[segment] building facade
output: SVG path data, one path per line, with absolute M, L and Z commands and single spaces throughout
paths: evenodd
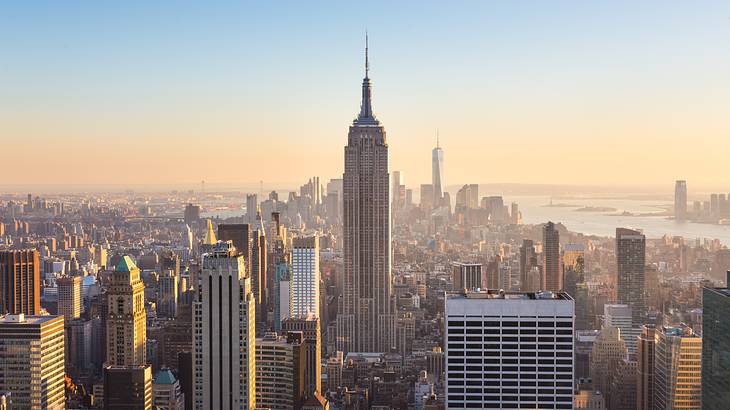
M 674 211 L 675 219 L 680 220 L 685 220 L 687 217 L 687 185 L 685 180 L 677 180 L 675 183 L 675 188 Z
M 56 280 L 58 291 L 58 315 L 64 316 L 65 321 L 69 322 L 74 319 L 79 318 L 81 314 L 81 278 L 78 276 L 66 276 Z
M 135 365 L 117 366 L 113 365 L 104 367 L 103 381 L 104 389 L 104 410 L 153 410 L 152 368 L 148 365 Z
M 617 304 L 627 304 L 632 310 L 632 321 L 635 326 L 640 326 L 644 323 L 645 309 L 645 237 L 641 232 L 624 228 L 616 228 L 617 286 Z
M 654 405 L 655 410 L 686 409 L 698 410 L 702 408 L 702 373 L 701 369 L 702 361 L 702 338 L 697 335 L 688 327 L 663 327 L 657 329 L 655 335 Z
M 518 408 L 573 409 L 573 332 L 574 302 L 566 293 L 545 292 L 539 293 L 526 293 L 495 291 L 472 292 L 447 294 L 445 304 L 446 376 L 446 408 Z
M 40 255 L 38 251 L 33 249 L 26 250 L 6 250 L 0 251 L 0 314 L 8 313 L 13 314 L 40 315 Z
M 562 265 L 560 259 L 560 242 L 559 233 L 554 223 L 548 221 L 543 228 L 543 290 L 556 291 L 563 290 L 563 280 Z
M 0 317 L 0 392 L 11 392 L 12 409 L 42 409 L 61 410 L 65 408 L 64 357 L 64 320 L 62 316 L 26 316 L 22 313 L 17 315 L 9 314 Z
M 302 317 L 290 318 L 282 321 L 282 330 L 285 332 L 302 332 L 304 339 L 305 359 L 303 387 L 305 397 L 310 397 L 316 392 L 322 393 L 321 382 L 321 340 L 320 319 L 312 314 Z
M 144 284 L 140 278 L 140 271 L 130 256 L 123 256 L 112 273 L 107 295 L 108 311 L 106 322 L 107 357 L 106 364 L 113 366 L 142 366 L 146 364 L 146 311 L 144 303 Z
M 644 325 L 638 338 L 637 349 L 637 397 L 636 410 L 654 410 L 654 354 L 655 332 L 654 326 Z
M 452 277 L 453 289 L 456 291 L 460 291 L 464 289 L 473 290 L 484 287 L 482 285 L 482 264 L 476 263 L 454 262 L 452 264 Z
M 348 143 L 345 147 L 343 199 L 344 203 L 343 224 L 344 284 L 337 324 L 336 349 L 347 352 L 386 352 L 394 346 L 394 327 L 393 302 L 391 296 L 391 243 L 388 156 L 388 146 L 384 128 L 373 114 L 371 102 L 371 82 L 368 76 L 367 51 L 366 46 L 366 71 L 362 86 L 362 100 L 360 113 L 349 128 Z
M 703 408 L 708 409 L 723 409 L 730 401 L 730 320 L 730 290 L 726 288 L 703 288 L 703 310 L 702 325 L 703 329 L 702 360 L 702 386 Z
M 262 338 L 256 340 L 256 401 L 257 407 L 275 410 L 284 410 L 298 408 L 304 397 L 304 378 L 305 356 L 303 340 L 303 334 L 299 332 L 290 332 L 285 336 L 278 336 L 274 333 L 267 334 Z
M 309 237 L 293 238 L 291 257 L 291 304 L 290 308 L 292 317 L 303 317 L 311 314 L 319 316 L 320 312 L 319 299 L 320 272 L 319 259 L 319 239 L 317 235 Z
M 256 385 L 255 362 L 255 299 L 252 292 L 250 279 L 246 276 L 243 256 L 239 255 L 230 241 L 217 243 L 210 253 L 203 255 L 202 271 L 195 286 L 193 308 L 194 316 L 193 335 L 194 357 L 194 409 L 254 409 L 256 405 L 255 389 Z

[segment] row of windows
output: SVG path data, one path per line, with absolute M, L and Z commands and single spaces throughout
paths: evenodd
M 560 351 L 529 351 L 525 350 L 515 351 L 504 351 L 492 350 L 488 351 L 480 350 L 456 350 L 454 351 L 448 350 L 448 357 L 457 357 L 461 356 L 478 357 L 488 356 L 493 357 L 498 357 L 502 356 L 509 357 L 533 357 L 537 356 L 542 357 L 571 357 L 573 356 L 572 352 Z
M 542 351 L 563 350 L 572 350 L 573 346 L 572 344 L 554 344 L 548 345 L 540 344 L 542 345 L 528 344 L 511 344 L 507 343 L 497 344 L 470 344 L 448 343 L 449 354 L 456 350 L 472 349 L 475 350 L 486 350 L 491 351 L 500 350 L 504 351 L 509 350 L 538 350 Z
M 508 380 L 486 380 L 482 381 L 470 380 L 449 380 L 449 386 L 476 386 L 495 387 L 499 387 L 501 382 L 501 387 L 552 387 L 573 388 L 573 381 L 556 381 L 552 380 L 548 381 L 522 380 L 518 381 Z
M 571 337 L 535 336 L 473 336 L 451 335 L 447 337 L 449 342 L 456 341 L 481 342 L 479 341 L 490 342 L 547 342 L 551 343 L 556 342 L 569 343 L 573 343 L 573 338 Z
M 573 335 L 573 331 L 570 329 L 556 329 L 552 328 L 538 329 L 527 329 L 523 328 L 505 329 L 475 328 L 469 328 L 465 329 L 461 328 L 448 328 L 446 333 L 450 335 L 455 334 L 484 335 L 518 335 L 516 334 L 525 335 L 533 335 L 537 334 L 542 335 L 551 335 L 555 334 L 562 335 Z
M 521 407 L 518 403 L 482 403 L 478 402 L 474 403 L 454 402 L 456 403 L 449 403 L 448 408 L 471 408 L 494 409 L 516 409 Z M 572 409 L 573 407 L 572 403 L 558 403 L 554 404 L 550 403 L 542 403 L 541 401 L 538 408 L 543 409 Z
M 454 384 L 451 379 L 494 379 L 498 380 L 505 379 L 535 379 L 552 380 L 554 379 L 559 380 L 572 379 L 572 372 L 568 371 L 564 374 L 546 373 L 497 373 L 493 374 L 485 373 L 448 373 L 449 385 Z
M 519 366 L 496 366 L 457 366 L 449 365 L 447 370 L 457 372 L 501 372 L 514 372 L 518 371 L 523 372 L 539 372 L 544 373 L 567 372 L 572 372 L 572 366 L 565 367 L 559 366 Z
M 516 401 L 525 402 L 537 402 L 539 399 L 534 396 L 481 396 L 469 395 L 465 396 L 453 395 L 448 395 L 449 405 L 457 401 L 487 401 L 518 402 Z M 571 392 L 568 397 L 561 397 L 540 396 L 539 401 L 540 403 L 547 402 L 572 402 L 573 398 Z
M 573 327 L 573 321 L 504 321 L 458 321 L 448 320 L 448 327 L 494 327 L 496 328 L 503 327 Z
M 501 364 L 542 364 L 555 364 L 572 365 L 573 361 L 572 359 L 555 359 L 551 358 L 547 359 L 531 359 L 525 358 L 517 359 L 501 358 Z M 468 364 L 500 364 L 500 359 L 498 358 L 493 359 L 489 358 L 466 358 L 461 357 L 457 358 L 448 358 L 448 364 L 462 364 L 465 362 Z
M 540 396 L 545 395 L 573 395 L 573 389 L 557 389 L 541 388 L 537 389 L 533 388 L 531 389 L 501 388 L 485 388 L 481 389 L 477 388 L 449 388 L 447 393 L 475 393 L 479 394 L 483 392 L 485 394 L 499 394 L 506 395 L 511 394 L 530 395 L 534 396 L 539 394 Z

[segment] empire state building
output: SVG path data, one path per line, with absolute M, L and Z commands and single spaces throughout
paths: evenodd
M 391 244 L 389 196 L 388 147 L 384 128 L 373 114 L 371 102 L 371 82 L 369 78 L 368 50 L 366 37 L 365 60 L 365 77 L 362 84 L 362 99 L 360 113 L 349 128 L 348 142 L 344 149 L 345 159 L 343 181 L 344 222 L 343 233 L 344 265 L 344 284 L 337 322 L 336 349 L 346 352 L 389 352 L 394 345 L 394 309 L 391 298 Z

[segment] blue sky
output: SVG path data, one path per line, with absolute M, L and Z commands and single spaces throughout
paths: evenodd
M 176 164 L 220 155 L 210 146 L 227 145 L 255 169 L 265 165 L 272 152 L 287 147 L 281 160 L 327 178 L 340 174 L 347 125 L 358 111 L 364 30 L 370 33 L 375 110 L 388 131 L 392 149 L 391 169 L 404 169 L 408 184 L 428 181 L 429 153 L 438 126 L 446 152 L 447 182 L 619 183 L 607 170 L 621 152 L 614 146 L 639 141 L 640 152 L 626 153 L 625 162 L 637 164 L 641 177 L 631 183 L 660 184 L 682 176 L 708 187 L 720 183 L 705 164 L 723 158 L 717 150 L 730 147 L 726 117 L 730 104 L 730 2 L 485 2 L 57 2 L 1 2 L 0 8 L 0 138 L 16 142 L 35 142 L 51 153 L 67 148 L 86 160 L 90 182 L 133 183 L 145 178 L 143 174 L 103 172 L 101 159 L 121 150 L 134 150 L 161 182 L 197 181 L 205 171 L 169 170 Z M 268 179 L 279 182 L 298 181 L 284 170 L 241 172 L 223 167 L 218 175 L 203 175 L 206 179 L 227 182 Z M 12 176 L 29 184 L 48 174 L 26 172 Z M 455 166 L 482 161 L 488 158 L 492 168 Z M 521 170 L 510 169 L 516 155 L 525 164 Z M 580 155 L 603 157 L 570 162 Z M 147 153 L 168 150 L 170 158 Z M 674 172 L 664 172 L 667 163 L 674 164 Z M 543 172 L 552 163 L 555 172 Z M 552 153 L 555 161 L 543 160 Z

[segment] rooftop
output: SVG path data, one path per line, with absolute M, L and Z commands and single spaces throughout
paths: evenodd
M 446 295 L 448 299 L 496 299 L 519 300 L 572 300 L 571 296 L 564 292 L 541 291 L 537 292 L 519 292 L 490 289 L 465 290 L 461 292 L 451 292 Z
M 132 272 L 133 270 L 137 270 L 138 268 L 131 257 L 127 255 L 124 255 L 120 260 L 116 266 L 115 270 L 118 272 Z
M 158 371 L 155 375 L 154 380 L 155 384 L 171 385 L 175 383 L 176 379 L 170 369 L 165 368 Z
M 41 316 L 33 316 L 27 315 L 20 313 L 22 314 L 10 314 L 0 315 L 0 324 L 4 325 L 21 324 L 39 325 L 54 320 L 62 316 L 47 315 Z

